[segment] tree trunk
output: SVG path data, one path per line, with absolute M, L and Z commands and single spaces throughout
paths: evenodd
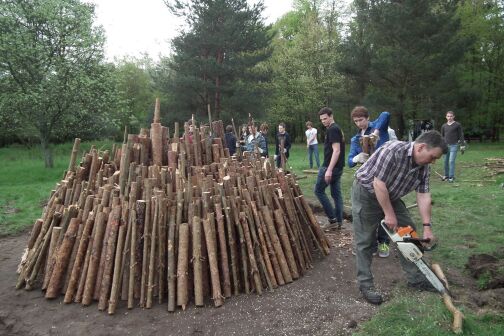
M 52 151 L 50 147 L 49 137 L 50 136 L 45 134 L 41 134 L 39 135 L 40 139 L 41 147 L 44 158 L 45 168 L 53 168 L 53 162 Z

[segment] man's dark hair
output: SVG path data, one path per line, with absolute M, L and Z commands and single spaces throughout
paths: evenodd
M 323 107 L 318 113 L 319 116 L 326 114 L 329 116 L 332 116 L 333 112 L 331 108 L 327 107 Z
M 231 133 L 233 132 L 233 128 L 232 125 L 227 125 L 226 128 L 226 132 Z
M 436 148 L 440 148 L 442 149 L 442 153 L 445 154 L 448 152 L 448 147 L 444 139 L 440 133 L 438 131 L 432 130 L 433 131 L 428 131 L 421 134 L 415 141 L 415 143 L 422 143 L 426 144 L 429 149 Z
M 351 118 L 359 118 L 363 117 L 365 118 L 369 118 L 369 113 L 366 107 L 362 106 L 355 106 L 351 113 Z
M 284 122 L 279 123 L 279 126 L 282 126 L 285 130 L 286 126 Z

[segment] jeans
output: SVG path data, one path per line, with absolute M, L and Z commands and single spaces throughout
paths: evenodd
M 331 220 L 336 219 L 337 222 L 341 223 L 343 219 L 343 202 L 341 190 L 341 177 L 343 172 L 343 168 L 334 168 L 333 171 L 331 182 L 329 183 L 331 195 L 335 203 L 335 207 L 333 207 L 330 201 L 325 192 L 325 190 L 328 185 L 325 181 L 324 177 L 327 169 L 327 167 L 321 167 L 319 170 L 314 190 L 315 194 L 319 200 L 327 216 Z
M 354 241 L 356 248 L 357 278 L 360 288 L 368 288 L 373 286 L 373 276 L 371 270 L 373 247 L 376 241 L 376 234 L 377 228 L 384 216 L 383 211 L 375 195 L 371 193 L 354 180 L 352 190 L 352 209 L 354 236 Z M 425 277 L 420 271 L 412 262 L 408 261 L 399 253 L 401 265 L 406 274 L 408 282 L 412 284 L 427 281 Z M 399 226 L 415 226 L 403 201 L 399 199 L 391 202 L 397 218 Z
M 455 168 L 455 162 L 457 154 L 458 148 L 458 144 L 453 144 L 455 145 L 448 145 L 448 151 L 446 155 L 445 153 L 444 170 L 444 176 L 448 177 L 449 178 L 454 178 Z
M 308 149 L 309 165 L 311 170 L 313 167 L 313 153 L 315 156 L 316 163 L 318 168 L 320 167 L 319 154 L 318 148 L 318 144 L 312 144 L 314 145 L 309 145 Z

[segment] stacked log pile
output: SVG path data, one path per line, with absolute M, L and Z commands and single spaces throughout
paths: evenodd
M 486 160 L 485 167 L 490 170 L 490 172 L 489 176 L 496 176 L 496 175 L 504 173 L 504 158 L 487 158 Z
M 240 161 L 223 148 L 223 129 L 221 121 L 212 122 L 212 131 L 207 127 L 195 128 L 191 138 L 187 124 L 185 135 L 180 139 L 177 123 L 172 138 L 159 121 L 159 106 L 157 102 L 154 122 L 149 132 L 143 131 L 138 135 L 129 135 L 120 149 L 101 152 L 94 148 L 84 155 L 79 165 L 75 164 L 81 142 L 76 138 L 67 172 L 54 190 L 40 219 L 35 222 L 22 263 L 16 287 L 30 289 L 40 286 L 49 300 L 64 295 L 64 303 L 76 302 L 86 306 L 98 301 L 98 309 L 114 314 L 119 303 L 123 300 L 129 309 L 136 307 L 151 308 L 156 300 L 167 305 L 168 311 L 173 312 L 179 307 L 185 309 L 190 302 L 202 307 L 211 297 L 215 306 L 221 306 L 226 298 L 243 293 L 262 293 L 264 289 L 272 290 L 299 278 L 311 267 L 314 254 L 328 255 L 329 245 L 293 176 L 274 169 L 271 162 L 248 152 Z

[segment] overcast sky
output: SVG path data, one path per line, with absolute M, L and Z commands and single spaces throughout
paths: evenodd
M 139 56 L 143 53 L 148 53 L 153 59 L 158 59 L 159 54 L 167 55 L 169 51 L 169 40 L 177 35 L 183 21 L 176 17 L 172 16 L 162 0 L 87 0 L 96 4 L 96 22 L 104 27 L 107 37 L 106 48 L 106 55 L 109 60 L 127 55 L 134 56 Z M 266 9 L 263 15 L 267 23 L 272 23 L 292 8 L 292 0 L 264 0 Z M 250 3 L 254 3 L 258 0 L 249 0 Z

